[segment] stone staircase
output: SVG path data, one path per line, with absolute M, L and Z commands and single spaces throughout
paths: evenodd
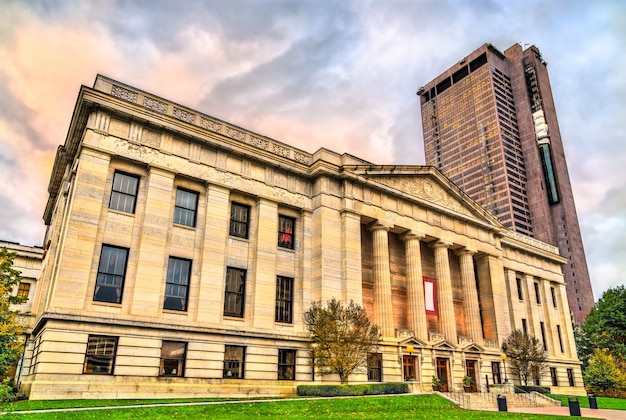
M 536 392 L 526 393 L 512 393 L 500 394 L 492 392 L 479 392 L 469 393 L 455 391 L 447 393 L 443 393 L 445 397 L 455 402 L 460 406 L 467 409 L 478 410 L 498 410 L 497 398 L 499 394 L 506 396 L 507 408 L 518 407 L 536 407 L 559 406 L 561 405 L 560 401 L 554 400 L 541 394 Z

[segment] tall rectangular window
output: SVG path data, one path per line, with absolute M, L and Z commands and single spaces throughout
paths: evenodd
M 139 181 L 139 177 L 116 171 L 114 175 L 111 198 L 110 199 L 109 208 L 129 213 L 134 213 L 135 211 L 136 201 Z
M 17 297 L 24 298 L 28 299 L 29 295 L 30 287 L 30 283 L 20 282 L 18 288 L 17 293 Z
M 279 349 L 278 360 L 278 380 L 295 380 L 296 356 L 296 350 Z
M 276 286 L 276 297 L 275 322 L 292 323 L 293 292 L 293 278 L 278 276 Z
M 225 316 L 239 317 L 242 318 L 244 314 L 245 281 L 246 270 L 229 267 L 227 269 L 225 289 L 224 312 Z
M 492 367 L 492 373 L 493 383 L 496 384 L 502 384 L 501 371 L 501 366 L 500 362 L 493 362 L 491 363 Z
M 559 341 L 560 349 L 563 354 L 564 352 L 564 347 L 562 338 L 561 329 L 560 325 L 557 325 L 557 333 Z
M 555 367 L 550 367 L 550 372 L 552 384 L 552 386 L 558 386 L 558 380 L 557 371 Z
M 520 278 L 518 277 L 516 277 L 516 282 L 518 298 L 521 301 L 523 301 L 523 297 L 522 282 Z
M 103 245 L 99 263 L 94 294 L 94 301 L 117 303 L 121 302 L 123 287 L 125 276 L 128 253 L 128 249 L 106 245 Z
M 367 357 L 368 375 L 368 381 L 375 382 L 382 382 L 382 354 L 378 353 L 369 353 Z
M 541 304 L 540 290 L 538 282 L 534 282 L 534 287 L 536 298 L 536 302 L 537 304 Z
M 196 223 L 196 217 L 198 198 L 198 193 L 178 188 L 176 194 L 174 217 L 173 223 L 191 227 L 195 227 Z
M 541 335 L 544 349 L 544 351 L 548 351 L 547 340 L 546 342 L 545 326 L 544 322 L 540 322 Z
M 90 374 L 112 374 L 114 367 L 114 361 L 116 353 L 118 338 L 116 337 L 102 336 L 89 336 L 88 339 L 84 362 L 83 373 Z
M 278 245 L 280 247 L 290 249 L 294 249 L 295 219 L 290 217 L 279 215 Z
M 556 297 L 555 288 L 553 287 L 551 287 L 551 295 L 554 309 L 555 308 L 557 308 L 557 301 Z
M 567 370 L 568 382 L 571 387 L 575 386 L 574 378 L 573 369 L 569 368 Z
M 184 369 L 186 354 L 186 348 L 187 344 L 183 342 L 163 341 L 162 345 L 160 361 L 160 376 L 177 376 L 181 377 L 184 376 Z
M 230 228 L 230 236 L 238 237 L 247 239 L 249 235 L 249 226 L 250 206 L 245 205 L 233 202 L 231 205 Z
M 163 308 L 167 309 L 183 311 L 187 310 L 188 289 L 190 277 L 191 265 L 191 261 L 185 259 L 170 257 L 169 259 L 166 283 L 164 304 Z
M 528 335 L 527 319 L 522 319 L 522 331 L 524 335 Z
M 225 345 L 223 377 L 226 378 L 244 378 L 245 354 L 245 347 L 239 346 Z

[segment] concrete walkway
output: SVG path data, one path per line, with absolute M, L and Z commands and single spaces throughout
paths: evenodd
M 626 410 L 595 409 L 581 408 L 581 418 L 593 418 L 611 420 L 626 420 Z M 553 406 L 551 407 L 513 407 L 509 408 L 508 412 L 551 415 L 570 416 L 570 412 L 568 407 L 563 407 Z M 488 411 L 498 411 L 496 409 Z

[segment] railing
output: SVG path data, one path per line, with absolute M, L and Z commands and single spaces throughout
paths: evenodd
M 537 407 L 537 399 L 536 395 L 527 391 L 516 386 L 514 386 L 514 390 L 517 397 L 525 401 L 531 406 Z
M 471 399 L 469 395 L 465 394 L 463 391 L 459 391 L 453 388 L 454 387 L 449 387 L 447 394 L 451 394 L 450 397 L 455 401 L 457 401 L 462 408 L 470 409 L 470 403 Z

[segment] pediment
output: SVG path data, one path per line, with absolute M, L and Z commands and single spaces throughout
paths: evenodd
M 413 336 L 400 340 L 399 345 L 402 347 L 406 347 L 410 345 L 411 345 L 415 348 L 423 348 L 429 346 L 426 342 L 419 339 Z
M 438 350 L 454 351 L 456 350 L 456 346 L 450 342 L 446 340 L 439 340 L 432 344 L 433 349 Z
M 465 346 L 461 346 L 462 350 L 466 351 L 464 352 L 479 353 L 483 353 L 485 349 L 475 343 L 470 343 Z
M 343 171 L 349 171 L 367 179 L 373 184 L 378 184 L 381 188 L 394 190 L 408 199 L 432 208 L 443 213 L 453 213 L 459 216 L 473 219 L 481 223 L 496 227 L 503 227 L 497 219 L 468 196 L 457 186 L 434 167 L 413 165 L 401 166 L 379 165 L 356 165 L 352 167 L 343 167 Z

